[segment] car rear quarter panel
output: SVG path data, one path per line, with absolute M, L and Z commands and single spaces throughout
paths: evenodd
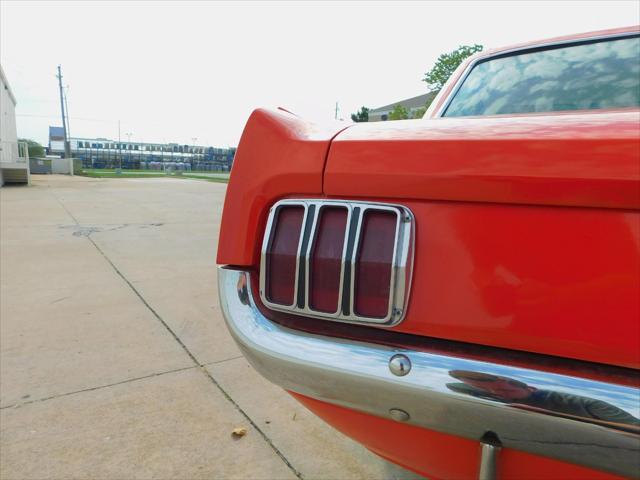
M 632 367 L 640 366 L 640 213 L 640 112 L 634 111 L 509 118 L 391 122 L 348 129 L 333 141 L 325 172 L 324 193 L 330 197 L 372 199 L 402 203 L 414 212 L 416 223 L 414 279 L 405 322 L 394 328 L 402 332 Z
M 280 110 L 256 109 L 246 123 L 235 158 L 225 199 L 217 256 L 217 264 L 256 266 L 259 257 L 260 241 L 269 208 L 273 203 L 286 194 L 313 195 L 318 196 L 322 194 L 322 175 L 331 139 L 344 125 L 334 128 L 319 128 L 286 111 Z

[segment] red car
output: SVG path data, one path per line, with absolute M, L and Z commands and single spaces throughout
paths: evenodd
M 495 478 L 566 479 L 640 477 L 640 65 L 640 28 L 636 27 L 559 38 L 482 53 L 469 59 L 457 70 L 421 120 L 364 123 L 323 130 L 285 111 L 256 110 L 248 120 L 239 146 L 226 197 L 218 251 L 220 299 L 228 327 L 250 363 L 268 379 L 281 386 L 321 418 L 381 456 L 432 479 Z

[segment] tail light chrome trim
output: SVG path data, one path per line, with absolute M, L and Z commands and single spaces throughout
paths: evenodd
M 260 296 L 263 303 L 270 309 L 306 316 L 315 317 L 336 321 L 383 326 L 395 326 L 405 318 L 408 302 L 413 266 L 415 222 L 412 212 L 402 205 L 339 200 L 307 199 L 288 199 L 277 202 L 270 210 L 262 245 L 260 268 Z M 356 270 L 361 241 L 363 221 L 368 211 L 382 211 L 394 214 L 396 218 L 395 236 L 391 266 L 388 308 L 385 317 L 377 318 L 358 315 L 355 309 Z M 310 307 L 310 280 L 311 258 L 318 233 L 319 218 L 324 208 L 330 207 L 344 208 L 347 212 L 342 252 L 337 311 L 330 313 L 315 310 Z M 289 206 L 296 206 L 305 208 L 298 247 L 293 304 L 283 305 L 269 301 L 267 297 L 267 257 L 280 209 Z

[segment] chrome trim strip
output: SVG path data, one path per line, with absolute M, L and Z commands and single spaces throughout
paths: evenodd
M 346 256 L 348 248 L 349 235 L 351 222 L 352 217 L 354 209 L 352 205 L 347 205 L 347 217 L 345 227 L 343 242 L 343 248 L 341 258 L 338 301 L 337 304 L 337 310 L 334 316 L 339 317 L 342 313 L 342 300 L 344 292 L 344 281 Z
M 300 293 L 298 289 L 297 294 L 294 306 L 297 309 L 304 308 L 308 305 L 309 279 L 309 259 L 310 246 L 313 245 L 316 226 L 319 216 L 319 208 L 312 204 L 305 204 L 306 211 L 311 212 L 312 218 L 305 217 L 301 226 L 301 231 L 302 241 L 297 256 L 297 266 L 304 264 L 304 290 L 302 293 L 302 298 L 304 307 L 300 307 L 300 303 L 298 300 Z M 304 247 L 304 262 L 302 260 L 302 251 Z M 297 277 L 299 286 L 300 275 Z M 307 238 L 307 228 L 309 229 Z M 307 244 L 305 249 L 305 240 Z
M 305 254 L 305 285 L 304 304 L 304 308 L 308 307 L 310 299 L 309 300 L 310 269 L 309 260 L 312 250 L 313 246 L 315 243 L 317 231 L 317 224 L 320 217 L 320 212 L 321 208 L 316 208 L 314 211 L 314 216 L 311 227 L 309 240 Z M 305 227 L 303 224 L 303 233 Z
M 230 331 L 249 362 L 266 378 L 284 388 L 310 397 L 384 418 L 390 418 L 390 410 L 407 412 L 406 423 L 479 441 L 491 431 L 505 448 L 512 448 L 626 476 L 638 477 L 640 470 L 640 388 L 599 380 L 458 357 L 448 354 L 417 351 L 310 334 L 282 327 L 263 316 L 254 303 L 247 272 L 220 268 L 218 282 L 221 308 Z M 467 381 L 470 375 L 493 376 L 524 384 L 529 388 L 552 394 L 556 403 L 534 407 L 490 397 L 459 381 L 463 372 Z M 572 402 L 586 402 L 606 416 L 610 411 L 617 415 L 616 422 L 589 417 L 587 408 L 569 414 L 561 410 L 562 406 L 571 407 Z M 389 358 L 400 352 L 410 359 L 412 367 L 408 375 L 396 376 L 389 369 Z
M 270 210 L 262 245 L 260 267 L 260 296 L 264 304 L 271 309 L 301 315 L 348 323 L 370 324 L 385 327 L 397 325 L 404 319 L 407 308 L 411 283 L 413 261 L 414 217 L 411 211 L 402 205 L 340 200 L 312 199 L 287 199 L 276 202 Z M 384 318 L 374 318 L 357 315 L 354 308 L 355 271 L 360 243 L 360 234 L 364 217 L 369 210 L 390 212 L 396 215 L 396 230 L 392 257 L 388 311 Z M 343 248 L 337 311 L 328 313 L 312 309 L 309 302 L 310 268 L 310 258 L 316 238 L 320 211 L 327 207 L 342 207 L 347 209 L 348 214 Z M 280 207 L 287 206 L 303 206 L 305 210 L 298 251 L 296 269 L 296 281 L 293 305 L 283 305 L 270 302 L 266 296 L 266 256 L 273 234 L 273 230 Z M 358 220 L 350 259 L 346 258 L 352 216 L 355 208 L 359 208 Z M 342 298 L 345 285 L 345 265 L 348 261 L 350 265 L 349 287 L 349 314 L 344 313 L 342 307 Z M 300 307 L 297 301 L 299 289 L 299 268 L 304 268 L 304 306 Z M 304 261 L 300 260 L 308 221 L 312 222 L 309 240 L 304 251 Z M 315 209 L 313 218 L 308 217 L 311 206 Z
M 349 301 L 349 314 L 344 317 L 350 319 L 354 317 L 355 301 L 355 287 L 356 265 L 357 255 L 360 247 L 361 239 L 361 233 L 363 221 L 366 210 L 366 206 L 360 206 L 359 217 L 356 226 L 353 247 L 351 257 L 349 260 L 350 264 L 350 283 L 349 288 L 350 292 Z
M 353 270 L 354 266 L 352 260 L 354 251 L 357 247 L 357 239 L 358 228 L 361 217 L 361 207 L 355 206 L 351 208 L 351 218 L 348 226 L 345 250 L 342 259 L 342 266 L 343 276 L 341 280 L 343 288 L 340 303 L 340 311 L 343 316 L 350 316 L 352 311 L 351 300 L 353 293 L 353 285 L 352 278 L 354 274 Z M 349 286 L 345 289 L 344 287 L 347 282 Z M 355 225 L 354 222 L 354 215 L 355 217 Z M 348 278 L 345 278 L 348 273 Z
M 542 50 L 556 48 L 560 48 L 564 45 L 587 43 L 602 41 L 611 41 L 618 38 L 622 39 L 626 37 L 638 35 L 639 31 L 630 31 L 632 32 L 617 33 L 606 35 L 601 35 L 576 39 L 571 39 L 552 42 L 545 42 L 534 45 L 529 45 L 496 52 L 493 54 L 479 57 L 467 65 L 445 101 L 440 107 L 434 115 L 434 118 L 465 118 L 464 116 L 452 117 L 445 117 L 445 114 L 451 102 L 472 70 L 478 63 L 482 63 L 506 56 L 516 55 L 519 53 L 531 50 Z M 546 113 L 550 114 L 559 113 L 559 111 L 552 111 L 550 112 L 530 112 L 533 113 Z M 446 84 L 443 88 L 443 90 L 447 88 Z

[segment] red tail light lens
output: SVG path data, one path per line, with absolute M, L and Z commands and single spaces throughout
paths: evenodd
M 260 266 L 260 297 L 265 306 L 273 310 L 326 319 L 364 324 L 393 326 L 401 322 L 406 314 L 412 273 L 414 218 L 410 210 L 400 205 L 328 199 L 283 199 L 271 208 L 262 244 Z
M 394 212 L 370 210 L 364 213 L 360 235 L 361 240 L 355 267 L 355 291 L 354 308 L 356 315 L 373 318 L 384 318 L 388 314 L 389 306 L 393 257 L 396 235 L 397 216 Z
M 310 268 L 309 305 L 312 310 L 330 313 L 338 311 L 342 260 L 348 212 L 346 208 L 332 207 L 325 207 L 320 210 L 316 230 L 316 236 L 310 258 Z
M 270 302 L 282 305 L 290 305 L 294 304 L 295 282 L 298 248 L 304 215 L 304 208 L 300 206 L 282 206 L 277 211 L 269 245 L 266 255 L 266 296 Z

